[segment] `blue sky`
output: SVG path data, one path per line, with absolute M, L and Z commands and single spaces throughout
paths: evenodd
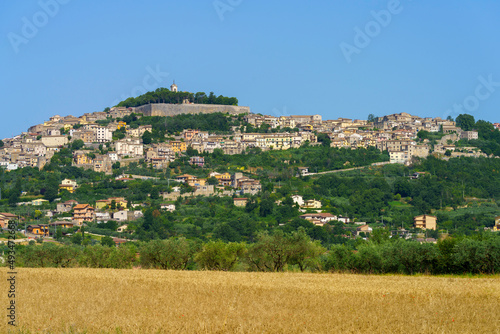
M 454 1 L 406 0 L 394 1 L 306 1 L 218 0 L 164 1 L 25 0 L 0 2 L 0 88 L 2 105 L 1 138 L 18 134 L 56 114 L 79 116 L 86 112 L 100 111 L 125 97 L 139 94 L 146 88 L 169 87 L 174 79 L 181 90 L 210 92 L 239 98 L 240 105 L 250 106 L 253 112 L 275 115 L 320 113 L 326 120 L 342 117 L 367 119 L 368 114 L 382 115 L 403 112 L 424 116 L 456 117 L 460 111 L 494 122 L 500 121 L 500 45 L 497 40 L 500 29 L 500 1 Z

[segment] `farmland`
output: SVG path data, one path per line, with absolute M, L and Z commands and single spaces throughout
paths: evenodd
M 406 333 L 410 332 L 427 333 L 500 333 L 497 308 L 500 302 L 500 281 L 498 277 L 459 277 L 391 276 L 336 274 L 220 272 L 194 271 L 134 270 L 72 268 L 68 269 L 42 268 L 19 268 L 16 301 L 19 333 L 263 333 L 361 333 Z M 2 305 L 7 305 L 7 283 L 2 279 Z M 0 332 L 7 332 L 7 324 L 5 320 L 0 326 Z M 2 268 L 4 278 L 7 270 Z

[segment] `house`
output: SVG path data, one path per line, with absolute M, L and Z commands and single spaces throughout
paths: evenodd
M 152 158 L 150 159 L 152 168 L 157 169 L 164 169 L 168 167 L 169 160 L 167 158 L 163 157 L 159 157 L 155 158 Z
M 465 139 L 470 140 L 478 139 L 478 132 L 476 131 L 463 131 L 460 136 L 461 136 L 461 139 Z
M 172 141 L 170 142 L 171 148 L 171 150 L 175 153 L 181 152 L 185 152 L 187 149 L 186 142 L 182 141 Z
M 309 172 L 309 168 L 307 167 L 297 167 L 297 168 L 299 171 L 300 175 L 303 175 L 301 176 L 308 174 Z
M 350 223 L 350 218 L 346 217 L 339 216 L 337 219 L 339 221 L 344 223 L 345 224 Z
M 119 121 L 117 125 L 117 129 L 120 130 L 121 128 L 125 128 L 126 130 L 127 126 L 127 123 L 123 121 Z
M 495 224 L 492 230 L 496 232 L 496 231 L 500 231 L 500 216 L 499 216 L 495 218 Z
M 117 232 L 122 233 L 126 231 L 128 227 L 128 225 L 124 224 L 126 225 L 123 225 L 117 228 Z
M 18 216 L 14 214 L 8 213 L 0 213 L 0 227 L 4 229 L 8 228 L 8 222 L 11 220 L 17 220 L 18 218 Z
M 72 228 L 74 225 L 74 223 L 66 221 L 58 221 L 48 224 L 51 226 L 53 226 L 57 228 Z
M 233 201 L 234 205 L 238 207 L 245 207 L 248 201 L 248 198 L 234 198 Z
M 306 200 L 302 206 L 301 207 L 301 208 L 308 209 L 321 209 L 322 206 L 321 201 L 313 200 Z
M 188 183 L 195 182 L 197 178 L 197 177 L 192 175 L 186 174 L 178 176 L 177 175 L 176 180 L 179 182 L 184 183 Z
M 106 207 L 111 208 L 112 205 L 113 207 L 113 201 L 115 205 L 115 208 L 119 208 L 119 207 L 123 208 L 127 208 L 128 202 L 125 198 L 121 197 L 110 197 L 110 198 L 103 200 L 97 200 L 96 203 L 96 208 L 98 209 L 102 209 Z
M 250 179 L 245 181 L 240 182 L 241 192 L 241 193 L 246 194 L 250 194 L 254 195 L 260 192 L 262 188 L 261 184 L 259 180 L 254 180 Z
M 368 233 L 372 232 L 372 228 L 367 225 L 363 225 L 356 228 L 356 233 L 359 237 L 360 233 Z
M 95 214 L 95 219 L 96 219 L 98 223 L 110 220 L 111 218 L 111 216 L 109 212 L 96 211 Z
M 315 220 L 320 222 L 323 224 L 327 223 L 331 221 L 334 221 L 338 219 L 338 217 L 329 213 L 311 213 L 307 214 L 304 214 L 299 217 L 310 221 L 315 221 Z
M 36 199 L 31 202 L 33 206 L 42 206 L 44 204 L 49 202 L 48 200 L 42 199 Z
M 226 173 L 221 174 L 219 173 L 212 173 L 210 174 L 211 178 L 212 176 L 216 178 L 218 181 L 220 186 L 230 186 L 232 183 L 232 178 L 231 174 L 226 172 Z
M 90 157 L 88 152 L 82 151 L 75 151 L 73 155 L 73 164 L 77 166 L 87 165 L 91 165 L 93 163 L 93 159 Z
M 27 233 L 36 234 L 34 235 L 41 236 L 48 236 L 49 234 L 49 226 L 44 224 L 39 224 L 41 225 L 29 225 L 27 228 Z
M 192 165 L 196 165 L 200 167 L 204 167 L 204 162 L 205 164 L 204 157 L 194 156 L 190 158 L 189 163 Z
M 304 205 L 304 201 L 302 196 L 298 195 L 292 195 L 291 197 L 294 203 L 294 204 L 298 204 L 300 206 Z
M 125 243 L 129 241 L 128 240 L 120 238 L 112 237 L 114 238 L 112 238 L 115 243 L 116 246 L 120 246 L 120 245 Z
M 76 189 L 78 187 L 77 182 L 69 179 L 64 179 L 59 186 L 59 190 L 63 190 L 64 189 L 71 193 L 73 193 Z
M 436 230 L 437 228 L 437 217 L 424 214 L 419 216 L 414 217 L 414 224 L 415 228 Z
M 75 205 L 80 204 L 76 201 L 74 200 L 70 200 L 63 203 L 58 203 L 56 207 L 56 211 L 59 213 L 67 212 L 71 211 L 72 207 Z
M 168 204 L 164 203 L 166 204 L 161 204 L 160 208 L 167 211 L 171 212 L 175 211 L 176 208 L 174 204 Z
M 95 209 L 91 206 L 88 204 L 77 204 L 73 209 L 73 222 L 76 224 L 80 226 L 85 221 L 92 221 L 94 218 L 94 213 Z
M 113 219 L 119 221 L 124 221 L 128 220 L 128 212 L 130 211 L 121 210 L 123 211 L 118 211 L 114 213 L 113 214 Z

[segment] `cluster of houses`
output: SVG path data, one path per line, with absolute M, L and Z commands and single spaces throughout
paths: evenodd
M 458 151 L 452 143 L 460 139 L 478 139 L 477 131 L 462 131 L 453 121 L 427 117 L 423 118 L 405 113 L 394 114 L 376 118 L 372 121 L 342 118 L 335 120 L 322 120 L 321 115 L 296 115 L 276 117 L 250 113 L 244 116 L 244 121 L 257 128 L 266 123 L 270 129 L 290 130 L 286 132 L 252 133 L 241 132 L 241 128 L 234 126 L 232 135 L 218 135 L 194 129 L 187 129 L 161 143 L 144 145 L 142 135 L 147 131 L 152 132 L 152 125 L 147 125 L 131 128 L 125 122 L 117 120 L 133 113 L 141 113 L 137 108 L 113 107 L 109 112 L 87 113 L 80 117 L 55 115 L 45 122 L 31 127 L 26 132 L 12 138 L 3 139 L 4 147 L 0 149 L 0 165 L 9 170 L 30 166 L 42 168 L 61 147 L 76 140 L 82 140 L 85 144 L 85 149 L 74 152 L 73 162 L 75 166 L 93 169 L 97 172 L 111 172 L 114 162 L 128 163 L 144 159 L 155 168 L 162 169 L 191 147 L 199 152 L 213 153 L 215 149 L 221 149 L 226 154 L 238 154 L 250 148 L 258 147 L 263 150 L 270 150 L 296 148 L 308 142 L 312 145 L 318 145 L 316 133 L 326 133 L 330 139 L 332 147 L 357 149 L 371 147 L 389 151 L 392 163 L 408 163 L 412 157 L 425 157 L 432 152 L 428 142 L 416 143 L 417 133 L 421 130 L 432 132 L 443 131 L 446 135 L 434 148 L 435 152 L 444 153 L 450 150 L 453 156 L 476 156 L 485 155 L 475 148 L 462 148 Z M 125 138 L 113 141 L 113 133 L 117 130 L 124 130 Z M 100 154 L 99 145 L 105 145 L 107 150 L 106 154 Z M 191 164 L 203 166 L 203 160 L 194 160 Z M 105 120 L 109 121 L 107 125 L 99 125 Z
M 111 221 L 116 221 L 119 226 L 117 232 L 126 232 L 128 226 L 127 222 L 135 220 L 143 216 L 143 212 L 139 208 L 128 205 L 128 201 L 122 197 L 111 197 L 104 200 L 97 200 L 94 206 L 87 204 L 81 204 L 74 200 L 58 203 L 55 212 L 50 211 L 46 213 L 48 217 L 57 214 L 71 213 L 71 217 L 60 217 L 59 220 L 46 224 L 27 225 L 26 232 L 30 235 L 41 237 L 48 236 L 57 228 L 69 228 L 82 226 L 86 222 L 90 222 L 103 223 Z M 15 219 L 15 216 L 7 213 L 0 213 L 0 224 L 3 227 L 4 220 Z M 171 212 L 175 210 L 175 205 L 171 204 L 166 204 L 161 207 Z
M 192 196 L 209 196 L 213 195 L 218 196 L 229 196 L 245 194 L 255 195 L 260 192 L 262 188 L 260 180 L 252 179 L 245 176 L 240 172 L 232 174 L 227 172 L 225 173 L 211 172 L 208 178 L 199 178 L 193 175 L 187 174 L 180 175 L 175 178 L 175 180 L 191 187 L 194 190 L 186 195 Z M 168 193 L 162 193 L 163 198 L 167 200 L 176 200 L 181 194 L 181 187 L 173 187 L 172 192 Z M 209 184 L 209 179 L 213 178 L 216 180 L 216 184 Z

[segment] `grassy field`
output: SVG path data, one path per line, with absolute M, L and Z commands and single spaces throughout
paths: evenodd
M 488 278 L 377 276 L 326 274 L 168 271 L 150 270 L 77 269 L 29 269 L 19 268 L 18 273 L 16 305 L 19 325 L 17 332 L 26 333 L 500 333 L 500 317 L 498 311 L 500 303 L 500 278 Z M 4 314 L 0 332 L 7 333 L 7 281 L 3 278 L 1 298 Z M 2 267 L 3 277 L 7 276 L 6 269 Z

